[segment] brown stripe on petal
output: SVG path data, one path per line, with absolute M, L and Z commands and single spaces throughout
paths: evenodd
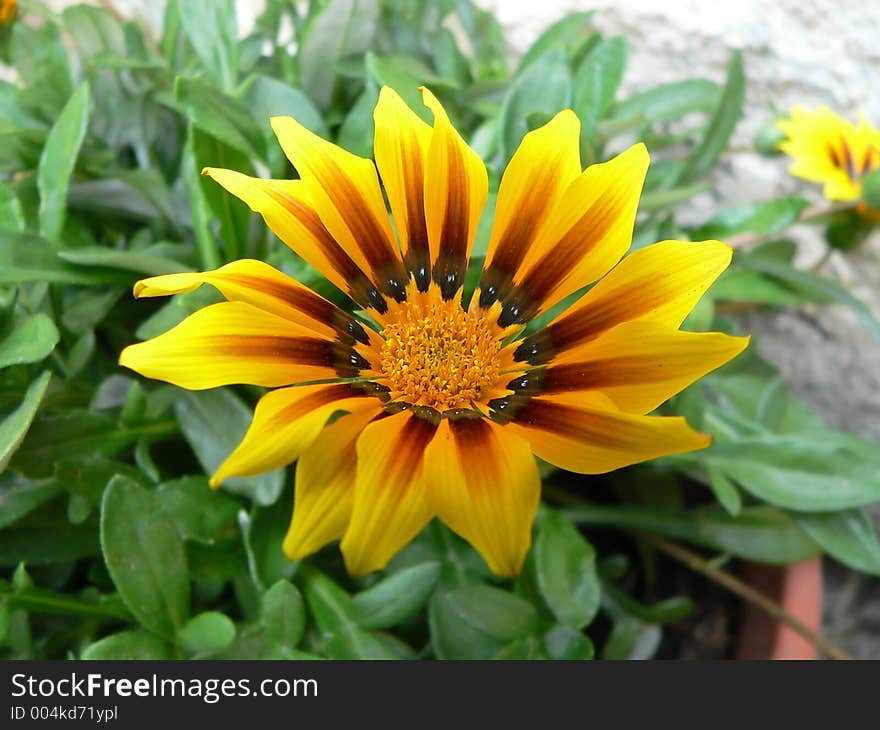
M 372 308 L 382 314 L 388 311 L 387 303 L 375 286 L 361 269 L 339 245 L 326 228 L 315 211 L 308 206 L 281 191 L 268 186 L 265 191 L 299 220 L 303 226 L 307 228 L 319 246 L 322 253 L 333 267 L 349 285 L 349 293 L 356 302 L 366 308 Z
M 855 163 L 852 154 L 852 152 L 846 139 L 841 136 L 841 144 L 843 152 L 845 164 L 845 170 L 850 180 L 854 180 L 858 178 L 858 173 L 855 168 Z
M 349 177 L 331 160 L 325 158 L 324 165 L 315 166 L 313 170 L 319 184 L 331 195 L 334 205 L 342 216 L 367 261 L 375 274 L 376 282 L 382 292 L 400 302 L 406 299 L 405 288 L 408 277 L 393 243 L 389 241 L 380 222 L 376 220 L 370 207 Z M 321 174 L 326 170 L 330 174 Z
M 288 425 L 293 421 L 310 412 L 326 404 L 351 398 L 365 398 L 369 395 L 347 384 L 339 384 L 337 385 L 330 385 L 294 402 L 274 413 L 267 421 L 265 429 L 270 430 L 274 427 L 283 427 Z
M 251 289 L 262 292 L 288 304 L 293 308 L 301 311 L 309 317 L 326 324 L 334 329 L 343 343 L 350 345 L 357 341 L 369 345 L 369 339 L 361 324 L 356 321 L 353 317 L 309 289 L 289 286 L 267 278 L 247 275 L 234 275 L 236 280 Z
M 868 145 L 863 156 L 860 173 L 863 175 L 867 174 L 873 171 L 876 166 L 876 162 L 878 155 L 874 153 L 877 152 L 874 147 Z
M 400 432 L 398 439 L 400 448 L 396 450 L 397 455 L 395 466 L 398 473 L 413 474 L 418 470 L 425 449 L 433 437 L 437 426 L 428 420 L 413 416 L 409 419 Z M 408 482 L 400 482 L 399 486 L 408 489 L 410 485 Z
M 467 251 L 469 227 L 470 202 L 468 178 L 462 152 L 457 145 L 451 144 L 448 149 L 448 198 L 440 238 L 439 253 L 433 267 L 433 279 L 439 286 L 444 299 L 451 299 L 463 284 L 467 265 Z
M 405 163 L 408 167 L 405 178 L 410 184 L 406 186 L 407 246 L 405 263 L 416 283 L 418 290 L 424 292 L 428 290 L 431 279 L 430 251 L 425 212 L 423 187 L 424 173 L 423 163 L 420 154 L 411 154 L 406 156 Z M 418 149 L 418 140 L 413 132 L 408 146 L 412 149 Z
M 578 408 L 533 398 L 523 405 L 515 415 L 516 423 L 553 433 L 561 437 L 577 441 L 588 442 L 591 446 L 616 450 L 630 449 L 634 436 L 639 436 L 641 427 L 636 424 L 625 424 L 611 414 L 607 416 L 597 411 L 585 411 Z
M 220 356 L 228 355 L 239 356 L 245 355 L 255 359 L 277 359 L 280 363 L 287 362 L 300 365 L 331 368 L 341 377 L 356 377 L 360 370 L 370 369 L 370 363 L 351 348 L 339 343 L 311 337 L 252 336 L 242 337 L 233 337 L 221 335 L 204 337 L 205 347 Z
M 565 392 L 575 390 L 586 390 L 665 381 L 669 378 L 669 370 L 661 366 L 646 368 L 644 358 L 636 356 L 599 359 L 586 362 L 555 366 L 546 369 L 541 379 L 542 392 L 548 394 Z

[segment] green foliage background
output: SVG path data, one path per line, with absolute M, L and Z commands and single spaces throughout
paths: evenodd
M 641 535 L 660 535 L 730 557 L 781 565 L 825 553 L 855 569 L 880 575 L 880 543 L 861 507 L 880 500 L 880 448 L 865 439 L 830 429 L 787 391 L 777 374 L 751 351 L 665 406 L 716 437 L 711 449 L 587 479 L 544 468 L 547 488 L 526 570 L 516 581 L 495 580 L 476 553 L 439 524 L 432 524 L 380 574 L 354 582 L 345 575 L 335 545 L 302 563 L 287 563 L 279 549 L 293 502 L 288 472 L 233 480 L 219 494 L 209 491 L 206 478 L 243 435 L 260 390 L 240 387 L 193 393 L 137 378 L 116 366 L 119 351 L 129 342 L 156 335 L 218 296 L 206 289 L 165 301 L 132 301 L 131 285 L 144 276 L 216 266 L 243 256 L 265 259 L 345 306 L 342 295 L 276 240 L 246 207 L 197 173 L 206 164 L 279 178 L 294 175 L 270 133 L 268 116 L 285 113 L 360 155 L 372 154 L 372 110 L 382 83 L 395 87 L 418 113 L 426 114 L 416 88 L 429 85 L 490 169 L 491 191 L 524 133 L 571 106 L 583 121 L 583 164 L 604 159 L 634 137 L 646 141 L 653 156 L 633 245 L 754 233 L 757 245 L 737 252 L 733 265 L 685 324 L 688 329 L 734 329 L 722 313 L 739 305 L 793 306 L 834 302 L 851 307 L 878 337 L 880 328 L 868 309 L 837 283 L 793 266 L 794 245 L 782 235 L 806 207 L 805 199 L 790 197 L 729 209 L 691 230 L 677 224 L 676 206 L 707 187 L 742 112 L 745 84 L 742 58 L 734 54 L 724 84 L 691 78 L 620 98 L 628 41 L 596 32 L 589 12 L 570 15 L 549 28 L 517 64 L 510 61 L 498 21 L 468 1 L 330 0 L 300 4 L 270 0 L 252 35 L 238 40 L 232 0 L 169 0 L 159 38 L 101 8 L 74 5 L 57 16 L 34 2 L 22 3 L 19 22 L 2 32 L 2 52 L 21 80 L 0 83 L 0 459 L 0 653 L 7 658 L 409 658 L 619 658 L 654 655 L 667 624 L 693 609 L 686 595 L 643 604 L 656 585 L 655 555 Z M 494 204 L 492 191 L 475 249 L 471 288 L 487 245 Z M 838 240 L 853 242 L 859 221 L 845 215 L 829 222 Z M 279 43 L 282 16 L 291 22 L 296 44 Z

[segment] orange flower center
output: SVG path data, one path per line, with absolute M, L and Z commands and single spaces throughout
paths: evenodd
M 407 301 L 401 305 L 391 321 L 384 327 L 380 367 L 393 398 L 398 398 L 413 405 L 430 407 L 440 411 L 471 407 L 472 402 L 480 400 L 483 389 L 494 384 L 500 376 L 499 341 L 484 320 L 471 316 L 455 301 Z

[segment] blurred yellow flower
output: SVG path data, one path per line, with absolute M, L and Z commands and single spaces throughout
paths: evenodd
M 0 0 L 0 26 L 5 26 L 11 24 L 15 19 L 17 12 L 17 0 Z
M 374 110 L 376 165 L 317 136 L 290 117 L 272 117 L 272 127 L 301 180 L 266 180 L 215 167 L 203 171 L 261 215 L 279 238 L 351 298 L 365 316 L 355 317 L 269 265 L 252 259 L 233 262 L 215 271 L 157 276 L 136 284 L 135 296 L 148 297 L 191 291 L 208 282 L 230 300 L 206 307 L 161 336 L 124 349 L 119 363 L 142 374 L 194 390 L 243 383 L 274 388 L 258 402 L 250 430 L 210 480 L 215 487 L 228 477 L 266 472 L 297 460 L 294 514 L 283 548 L 290 559 L 299 559 L 339 537 L 348 571 L 357 576 L 381 568 L 436 515 L 474 546 L 498 575 L 517 575 L 528 552 L 541 484 L 534 455 L 576 473 L 602 473 L 651 458 L 707 447 L 711 438 L 692 429 L 682 417 L 647 416 L 664 401 L 738 354 L 749 340 L 720 333 L 684 333 L 678 328 L 703 293 L 730 262 L 731 248 L 720 242 L 660 242 L 622 258 L 630 246 L 637 206 L 650 158 L 640 143 L 607 162 L 582 170 L 579 151 L 580 123 L 567 109 L 524 138 L 501 180 L 488 250 L 479 283 L 468 306 L 462 299 L 466 270 L 489 187 L 485 165 L 454 128 L 437 98 L 423 90 L 434 124 L 426 124 L 387 86 Z M 521 338 L 526 323 L 591 284 L 596 285 L 543 329 Z M 395 225 L 390 222 L 376 167 L 383 183 Z
M 814 113 L 801 107 L 793 107 L 790 118 L 781 120 L 776 124 L 787 139 L 779 143 L 778 148 L 795 160 L 789 169 L 790 174 L 814 182 L 824 184 L 823 195 L 830 201 L 856 201 L 862 196 L 862 178 L 880 166 L 880 132 L 870 124 L 864 116 L 860 114 L 858 126 L 835 114 L 825 107 L 819 107 Z

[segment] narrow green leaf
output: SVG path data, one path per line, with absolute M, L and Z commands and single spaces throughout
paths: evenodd
M 506 643 L 525 637 L 534 630 L 537 618 L 535 608 L 528 602 L 506 591 L 486 585 L 473 585 L 454 590 L 446 596 L 451 608 L 460 620 L 478 632 L 498 641 Z
M 592 641 L 584 634 L 569 626 L 557 625 L 544 635 L 544 644 L 545 650 L 550 659 L 561 660 L 588 660 L 593 658 L 595 651 Z
M 592 29 L 593 11 L 569 13 L 545 29 L 528 49 L 519 64 L 519 72 L 521 72 L 551 49 L 561 48 L 569 52 L 574 51 L 579 45 L 582 40 L 588 36 Z
M 536 579 L 541 595 L 556 618 L 559 622 L 579 629 L 586 626 L 591 622 L 599 607 L 600 587 L 596 569 L 594 549 L 572 524 L 557 512 L 548 511 L 539 528 L 534 551 Z
M 698 509 L 684 510 L 619 506 L 592 506 L 564 509 L 563 514 L 576 523 L 643 530 L 668 537 L 680 539 L 752 560 L 780 564 L 806 559 L 817 555 L 817 546 L 797 525 L 786 512 L 770 507 L 745 508 L 735 517 L 717 509 Z
M 624 119 L 641 118 L 645 123 L 652 124 L 673 120 L 693 111 L 710 112 L 718 108 L 721 92 L 718 85 L 705 79 L 689 79 L 691 80 L 661 84 L 646 91 L 635 94 L 615 105 L 611 115 L 613 119 Z
M 575 71 L 572 83 L 573 94 L 572 107 L 582 121 L 584 138 L 593 141 L 598 122 L 605 116 L 613 101 L 622 80 L 627 61 L 628 49 L 625 38 L 620 35 L 603 40 L 588 54 Z
M 171 646 L 165 641 L 147 632 L 138 630 L 129 630 L 110 635 L 86 647 L 81 657 L 84 660 L 166 660 L 172 658 Z
M 182 538 L 212 545 L 222 534 L 234 531 L 237 513 L 241 506 L 240 502 L 223 493 L 211 490 L 205 477 L 199 476 L 189 476 L 159 484 L 156 493 L 166 514 L 170 517 Z
M 31 480 L 12 472 L 5 472 L 0 477 L 0 529 L 8 527 L 58 494 L 63 487 L 54 479 Z
M 238 37 L 238 30 L 236 18 L 236 3 L 232 0 L 186 0 L 184 10 L 180 15 L 180 20 L 187 35 L 208 74 L 217 80 L 220 87 L 227 91 L 231 90 L 235 85 L 238 69 L 237 47 Z
M 501 108 L 499 134 L 502 156 L 505 161 L 509 160 L 529 129 L 527 118 L 532 114 L 540 112 L 551 114 L 566 108 L 571 104 L 572 90 L 571 73 L 563 50 L 555 49 L 548 52 L 529 66 L 523 73 L 516 78 L 510 87 Z
M 371 629 L 391 628 L 418 612 L 427 601 L 434 589 L 440 576 L 440 566 L 438 562 L 430 561 L 403 569 L 388 576 L 369 588 L 355 595 L 352 601 L 353 615 L 360 626 Z
M 304 601 L 298 589 L 287 580 L 279 580 L 264 593 L 261 599 L 261 621 L 265 630 L 265 637 L 268 644 L 293 649 L 299 644 L 303 637 L 306 625 L 306 614 Z
M 49 241 L 56 242 L 60 239 L 64 224 L 68 187 L 85 135 L 89 120 L 90 88 L 88 82 L 83 82 L 70 98 L 52 127 L 40 156 L 37 179 L 40 202 L 38 213 L 40 234 Z
M 836 512 L 805 514 L 795 515 L 796 521 L 828 554 L 851 568 L 880 577 L 880 543 L 871 518 L 862 510 L 854 509 Z
M 0 368 L 18 364 L 37 362 L 48 356 L 52 351 L 59 340 L 59 333 L 53 321 L 46 314 L 38 313 L 27 318 L 22 322 L 15 325 L 11 332 L 0 340 Z
M 711 119 L 705 135 L 699 144 L 689 156 L 677 180 L 678 185 L 690 183 L 708 173 L 716 163 L 726 147 L 741 116 L 745 95 L 745 78 L 741 51 L 735 51 L 728 66 L 727 77 L 721 96 L 720 102 Z
M 29 386 L 19 407 L 5 418 L 0 424 L 0 474 L 5 470 L 12 456 L 21 444 L 31 425 L 48 386 L 51 376 L 50 371 L 45 371 L 34 381 Z
M 165 514 L 156 495 L 124 477 L 115 477 L 105 491 L 101 512 L 101 543 L 107 567 L 120 594 L 132 613 L 144 627 L 166 638 L 174 637 L 185 623 L 189 610 L 189 579 L 186 555 L 181 539 Z
M 23 208 L 20 201 L 13 190 L 6 185 L 0 183 L 0 229 L 18 233 L 24 232 L 26 225 Z
M 780 231 L 795 223 L 802 212 L 809 204 L 807 200 L 799 196 L 787 196 L 775 200 L 732 207 L 717 214 L 693 232 L 693 240 L 724 238 L 738 233 L 749 232 L 766 235 Z
M 335 86 L 335 67 L 337 62 L 346 57 L 362 54 L 370 47 L 376 30 L 380 7 L 378 0 L 329 0 L 319 12 L 312 17 L 305 30 L 297 56 L 301 85 L 322 110 L 329 106 Z

